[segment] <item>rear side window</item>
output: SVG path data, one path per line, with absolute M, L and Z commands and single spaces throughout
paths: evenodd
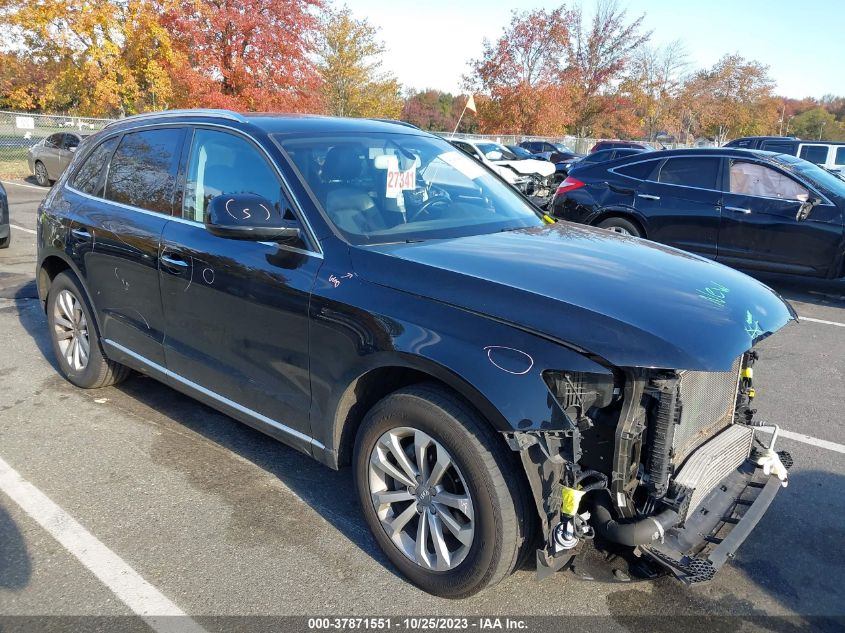
M 717 182 L 720 160 L 716 157 L 683 157 L 668 159 L 663 165 L 660 170 L 658 181 L 665 184 L 711 189 L 717 189 Z
M 99 145 L 88 155 L 76 173 L 70 185 L 81 192 L 91 195 L 102 197 L 103 181 L 101 177 L 106 165 L 118 142 L 118 137 L 112 137 Z
M 629 165 L 625 165 L 615 168 L 613 171 L 622 175 L 641 180 L 648 180 L 651 176 L 659 162 L 658 160 L 652 160 L 648 161 L 638 162 Z
M 125 134 L 113 157 L 108 174 L 105 198 L 113 201 L 147 210 L 171 215 L 172 205 L 184 130 L 177 128 L 168 128 L 143 131 Z
M 761 150 L 787 154 L 794 154 L 794 144 L 788 142 L 774 141 L 769 141 L 762 143 Z
M 824 145 L 803 145 L 800 151 L 799 157 L 816 164 L 825 164 L 827 160 L 828 146 Z
M 219 195 L 240 193 L 260 195 L 276 205 L 280 201 L 281 191 L 279 182 L 270 166 L 251 143 L 241 137 L 228 133 L 198 128 L 194 133 L 189 161 L 182 217 L 202 223 L 209 202 Z
M 837 148 L 835 156 L 834 164 L 839 166 L 840 165 L 845 165 L 845 146 Z

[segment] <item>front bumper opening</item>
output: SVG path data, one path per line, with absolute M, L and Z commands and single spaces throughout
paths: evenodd
M 641 547 L 642 552 L 664 566 L 682 581 L 689 584 L 710 581 L 715 574 L 735 553 L 763 516 L 782 485 L 777 477 L 764 475 L 751 459 L 747 459 L 708 493 L 687 517 L 682 525 L 667 530 L 662 543 L 655 543 Z

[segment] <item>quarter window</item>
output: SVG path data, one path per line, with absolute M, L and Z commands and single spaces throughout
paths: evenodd
M 99 144 L 85 160 L 76 173 L 71 184 L 77 190 L 87 194 L 102 197 L 103 181 L 101 177 L 105 167 L 118 142 L 118 137 L 113 137 Z
M 175 128 L 149 130 L 125 134 L 112 159 L 107 179 L 106 198 L 113 201 L 152 211 L 170 215 L 171 211 L 184 130 Z
M 625 176 L 641 180 L 648 180 L 651 176 L 659 162 L 660 161 L 655 160 L 645 161 L 622 166 L 614 169 L 614 171 Z
M 706 189 L 716 189 L 720 159 L 716 157 L 698 158 L 681 157 L 668 159 L 660 169 L 658 181 L 667 184 L 701 188 Z
M 203 221 L 208 203 L 218 195 L 242 193 L 260 195 L 275 204 L 279 204 L 281 192 L 280 185 L 273 171 L 251 143 L 240 137 L 229 133 L 203 129 L 197 129 L 194 134 L 190 155 L 182 217 L 199 222 Z
M 799 157 L 815 164 L 821 165 L 827 163 L 828 146 L 824 145 L 805 145 L 801 147 Z
M 731 161 L 730 170 L 730 191 L 737 194 L 744 195 L 805 201 L 809 199 L 809 191 L 797 182 L 780 172 L 760 164 L 741 161 Z

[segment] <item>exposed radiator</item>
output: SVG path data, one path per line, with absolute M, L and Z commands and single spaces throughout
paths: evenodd
M 673 482 L 693 490 L 688 512 L 693 512 L 709 492 L 748 457 L 751 450 L 754 432 L 752 428 L 742 425 L 736 424 L 730 426 L 704 444 L 693 454 L 675 477 Z
M 679 371 L 679 398 L 682 407 L 680 423 L 675 430 L 673 442 L 673 462 L 676 466 L 681 464 L 695 449 L 732 422 L 735 408 L 742 360 L 741 355 L 735 361 L 730 371 L 722 372 Z

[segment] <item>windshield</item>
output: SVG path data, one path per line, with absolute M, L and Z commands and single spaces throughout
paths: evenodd
M 574 152 L 568 147 L 562 144 L 558 143 L 553 143 L 553 145 L 559 153 L 568 153 L 573 154 Z
M 795 172 L 803 176 L 815 184 L 835 195 L 845 198 L 845 181 L 826 170 L 806 160 L 791 155 L 783 154 L 778 154 L 773 158 L 777 161 L 785 165 Z
M 536 209 L 487 169 L 441 139 L 419 135 L 369 133 L 301 137 L 279 136 L 274 137 L 292 160 L 302 179 L 335 227 L 353 244 L 369 244 L 449 238 L 543 225 Z
M 485 142 L 483 143 L 476 143 L 477 148 L 490 160 L 494 162 L 508 160 L 516 160 L 516 155 L 503 145 L 492 142 Z M 493 158 L 487 155 L 491 152 L 501 152 L 501 157 Z

